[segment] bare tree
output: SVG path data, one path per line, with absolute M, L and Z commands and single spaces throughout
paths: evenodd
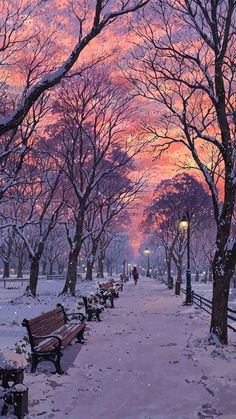
M 39 265 L 48 236 L 55 226 L 58 220 L 64 204 L 63 191 L 60 181 L 60 174 L 56 173 L 50 161 L 35 156 L 33 167 L 29 167 L 28 174 L 28 182 L 14 187 L 15 193 L 11 195 L 11 200 L 7 201 L 5 211 L 3 215 L 5 222 L 5 226 L 11 226 L 23 241 L 27 250 L 30 262 L 30 277 L 29 286 L 27 289 L 27 294 L 36 297 L 39 269 Z M 27 165 L 24 168 L 24 174 L 27 178 Z
M 46 261 L 48 261 L 48 274 L 53 275 L 57 264 L 57 272 L 60 276 L 63 271 L 65 266 L 66 258 L 68 251 L 67 239 L 65 232 L 64 225 L 59 224 L 53 229 L 53 230 L 50 234 L 45 247 L 44 252 L 44 256 Z M 61 222 L 63 224 L 65 223 L 62 220 Z
M 206 217 L 201 224 L 201 228 L 197 229 L 194 233 L 191 239 L 191 259 L 192 263 L 195 268 L 196 272 L 195 280 L 199 282 L 199 277 L 200 271 L 204 271 L 204 277 L 202 280 L 205 282 L 209 281 L 212 282 L 212 265 L 214 254 L 214 250 L 216 230 L 215 225 L 214 218 L 210 212 L 208 217 Z
M 10 276 L 10 263 L 13 257 L 13 243 L 14 237 L 13 239 L 14 234 L 13 229 L 10 227 L 1 230 L 0 255 L 0 257 L 3 263 L 4 268 L 3 277 L 4 278 L 9 278 Z
M 104 278 L 104 264 L 107 250 L 113 239 L 113 235 L 110 232 L 106 231 L 101 235 L 99 243 L 98 257 L 97 270 L 97 278 Z
M 39 138 L 36 129 L 47 112 L 48 110 L 47 104 L 48 96 L 42 95 L 40 99 L 35 103 L 22 124 L 16 129 L 12 130 L 1 136 L 0 155 L 0 202 L 9 189 L 15 185 L 24 182 L 25 179 L 21 177 L 21 170 L 24 162 L 32 149 L 33 146 Z M 2 112 L 7 113 L 7 109 L 2 109 Z
M 0 41 L 0 64 L 5 65 L 10 65 L 14 63 L 16 67 L 19 57 L 19 53 L 23 52 L 25 58 L 30 50 L 32 54 L 29 70 L 23 90 L 19 96 L 20 100 L 13 110 L 0 120 L 0 135 L 16 129 L 24 120 L 26 116 L 34 104 L 44 92 L 56 85 L 66 76 L 76 63 L 82 52 L 93 39 L 100 34 L 102 30 L 122 16 L 136 11 L 145 6 L 150 0 L 144 0 L 128 1 L 117 0 L 113 2 L 105 0 L 84 1 L 78 5 L 72 2 L 72 11 L 77 20 L 78 28 L 78 41 L 64 62 L 55 67 L 52 57 L 50 62 L 51 67 L 46 70 L 44 66 L 44 62 L 50 55 L 48 52 L 48 40 L 51 36 L 39 40 L 39 36 L 36 28 L 33 34 L 27 35 L 27 25 L 30 20 L 36 19 L 37 14 L 41 13 L 41 1 L 30 0 L 23 2 L 19 0 L 15 2 L 6 2 L 6 0 L 1 0 Z
M 130 216 L 128 210 L 127 213 L 123 214 L 118 218 L 119 229 L 117 224 L 115 229 L 110 230 L 110 234 L 112 239 L 108 246 L 106 250 L 105 257 L 105 261 L 107 268 L 108 275 L 112 276 L 114 268 L 116 274 L 122 272 L 123 268 L 123 262 L 125 258 L 129 255 L 131 260 L 132 250 L 129 241 L 130 237 L 127 230 L 130 222 Z
M 172 1 L 157 0 L 150 10 L 155 21 L 152 25 L 149 18 L 144 16 L 144 29 L 139 31 L 141 47 L 137 50 L 131 69 L 130 79 L 134 82 L 137 93 L 156 103 L 160 118 L 156 115 L 158 121 L 150 121 L 150 131 L 157 140 L 159 152 L 166 150 L 174 143 L 179 143 L 186 147 L 193 161 L 200 170 L 211 193 L 217 227 L 216 240 L 216 249 L 213 260 L 213 306 L 210 332 L 222 343 L 227 343 L 227 306 L 230 282 L 236 264 L 236 246 L 235 239 L 232 235 L 231 225 L 235 202 L 236 185 L 235 178 L 235 130 L 236 122 L 235 99 L 235 23 L 236 1 L 230 0 L 204 2 L 200 0 Z M 218 166 L 220 162 L 222 184 L 221 189 L 223 197 L 221 197 L 214 174 L 203 151 L 206 146 L 212 147 Z
M 146 216 L 144 223 L 144 228 L 149 231 L 151 226 L 156 239 L 165 248 L 167 268 L 168 280 L 169 286 L 172 286 L 171 271 L 171 261 L 174 260 L 177 270 L 176 294 L 180 294 L 180 287 L 182 280 L 182 265 L 183 257 L 186 247 L 186 238 L 180 230 L 179 224 L 184 215 L 188 214 L 191 221 L 191 237 L 196 230 L 203 226 L 206 219 L 211 214 L 212 208 L 210 197 L 201 184 L 193 177 L 186 173 L 182 173 L 173 177 L 174 178 L 164 180 L 158 184 L 154 192 L 153 200 L 150 206 L 145 210 Z
M 27 253 L 27 249 L 23 240 L 17 235 L 15 235 L 14 238 L 13 246 L 13 250 L 14 258 L 16 262 L 16 270 L 17 278 L 23 278 L 23 270 L 25 266 L 27 259 L 28 255 Z
M 129 172 L 132 166 L 131 163 L 123 168 L 123 173 L 111 173 L 111 175 L 105 178 L 101 184 L 99 184 L 92 200 L 92 204 L 89 208 L 85 220 L 85 227 L 87 232 L 89 233 L 87 242 L 91 243 L 89 250 L 88 245 L 85 240 L 85 248 L 87 245 L 87 264 L 86 279 L 92 280 L 92 273 L 98 249 L 100 239 L 103 235 L 103 234 L 112 229 L 114 235 L 117 227 L 121 231 L 121 218 L 125 210 L 133 205 L 135 200 L 138 196 L 144 185 L 144 180 L 142 176 L 132 181 L 126 176 L 126 172 Z M 121 149 L 118 153 L 122 153 Z M 118 151 L 116 153 L 117 156 Z
M 48 134 L 55 139 L 51 142 L 51 149 L 50 154 L 64 175 L 70 192 L 70 198 L 68 202 L 68 227 L 72 226 L 72 231 L 67 227 L 67 235 L 70 248 L 68 266 L 67 277 L 63 293 L 75 293 L 77 273 L 77 263 L 82 244 L 89 233 L 84 230 L 85 217 L 100 185 L 116 175 L 120 175 L 124 169 L 132 160 L 135 155 L 142 150 L 145 144 L 129 133 L 127 129 L 127 122 L 134 123 L 134 111 L 130 104 L 130 99 L 124 90 L 114 85 L 108 77 L 104 79 L 104 73 L 100 72 L 88 71 L 82 81 L 74 80 L 64 84 L 62 88 L 58 90 L 58 98 L 54 105 L 54 110 L 57 120 L 56 124 L 50 127 Z M 48 148 L 48 140 L 46 144 Z

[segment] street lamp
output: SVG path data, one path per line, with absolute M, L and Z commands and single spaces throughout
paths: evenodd
M 148 257 L 147 262 L 148 262 L 147 265 L 147 270 L 146 277 L 149 277 L 147 278 L 151 277 L 150 272 L 150 263 L 149 258 L 151 251 L 147 246 L 144 251 L 144 255 Z
M 186 281 L 186 299 L 184 305 L 192 305 L 192 301 L 191 284 L 191 280 L 190 261 L 190 220 L 189 215 L 187 215 L 182 218 L 179 224 L 180 228 L 187 231 L 187 262 Z

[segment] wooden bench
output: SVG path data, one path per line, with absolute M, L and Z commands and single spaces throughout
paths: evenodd
M 123 289 L 123 283 L 120 281 L 114 281 L 113 284 L 113 288 L 119 292 L 121 291 L 122 293 Z
M 114 300 L 115 296 L 114 294 L 114 290 L 110 289 L 112 290 L 103 290 L 101 287 L 100 289 L 100 295 L 104 305 L 106 307 L 107 300 L 111 301 L 110 302 L 110 307 L 113 308 L 114 308 Z
M 116 282 L 116 284 L 114 280 L 110 280 L 108 281 L 103 281 L 98 283 L 101 295 L 102 295 L 103 299 L 104 297 L 109 299 L 111 303 L 111 306 L 113 309 L 114 305 L 114 298 L 119 298 L 119 293 L 122 289 L 123 291 L 123 284 Z
M 93 298 L 91 297 L 84 296 L 82 297 L 85 309 L 85 312 L 88 317 L 87 318 L 87 322 L 92 321 L 93 317 L 94 318 L 99 322 L 101 321 L 100 319 L 100 315 L 103 309 L 104 308 L 96 306 L 93 302 Z
M 100 288 L 102 288 L 104 290 L 108 290 L 112 288 L 113 286 L 113 281 L 109 280 L 105 281 L 99 281 L 99 283 L 98 283 Z
M 62 355 L 62 350 L 70 344 L 75 337 L 79 343 L 84 343 L 83 333 L 85 328 L 84 317 L 83 313 L 73 313 L 69 314 L 65 312 L 64 307 L 59 303 L 56 308 L 31 319 L 30 320 L 24 319 L 22 325 L 27 328 L 31 349 L 31 372 L 35 372 L 40 361 L 50 361 L 54 363 L 57 373 L 63 374 L 60 362 Z M 79 323 L 69 322 L 69 317 L 83 320 Z
M 120 279 L 122 283 L 130 281 L 129 280 L 129 279 L 128 275 L 124 274 L 121 274 L 120 277 Z

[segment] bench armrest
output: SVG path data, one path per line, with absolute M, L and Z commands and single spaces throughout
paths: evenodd
M 66 313 L 66 316 L 69 317 L 69 316 L 73 318 L 74 317 L 78 317 L 81 322 L 83 322 L 85 319 L 85 317 L 83 313 Z
M 61 308 L 64 314 L 65 320 L 66 323 L 69 319 L 69 316 L 72 317 L 76 316 L 79 317 L 80 321 L 84 322 L 85 316 L 84 317 L 83 313 L 69 313 L 65 310 L 64 306 L 60 303 L 59 302 L 56 306 Z

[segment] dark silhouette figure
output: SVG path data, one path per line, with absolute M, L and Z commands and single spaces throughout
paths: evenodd
M 135 265 L 132 271 L 132 274 L 134 281 L 135 286 L 137 283 L 137 279 L 138 281 L 139 275 L 136 267 Z

